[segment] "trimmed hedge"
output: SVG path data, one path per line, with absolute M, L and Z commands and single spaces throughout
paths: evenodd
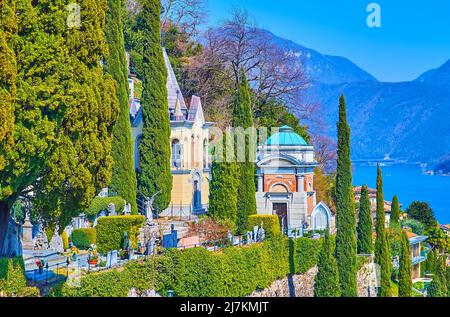
M 32 287 L 26 287 L 26 280 L 24 270 L 24 263 L 22 257 L 16 257 L 14 258 L 0 258 L 0 293 L 4 292 L 4 295 L 11 297 L 35 297 L 39 296 L 39 289 Z
M 250 215 L 248 218 L 248 223 L 247 230 L 252 231 L 253 231 L 254 226 L 261 226 L 261 223 L 263 223 L 263 227 L 268 237 L 270 237 L 281 234 L 279 219 L 277 215 Z
M 116 197 L 98 197 L 94 198 L 89 208 L 85 214 L 88 216 L 97 216 L 101 211 L 109 209 L 108 208 L 109 204 L 113 203 L 115 205 L 115 209 L 118 214 L 122 213 L 125 207 L 125 201 L 122 197 L 118 196 L 114 196 Z
M 130 238 L 134 248 L 137 247 L 137 237 L 139 233 L 139 230 L 145 222 L 145 217 L 140 215 L 132 215 L 128 216 L 116 216 L 102 217 L 98 219 L 96 228 L 97 230 L 97 251 L 104 254 L 110 251 L 123 249 L 124 235 L 126 232 Z
M 218 252 L 213 252 L 200 248 L 193 248 L 182 251 L 173 249 L 167 250 L 163 256 L 152 257 L 140 262 L 133 261 L 121 269 L 116 269 L 104 272 L 89 274 L 81 278 L 80 287 L 73 288 L 65 284 L 53 292 L 53 296 L 83 297 L 87 296 L 106 297 L 125 297 L 133 286 L 138 291 L 144 291 L 150 289 L 154 289 L 164 296 L 168 290 L 173 290 L 176 296 L 185 297 L 239 297 L 246 296 L 257 290 L 269 287 L 275 280 L 283 278 L 292 272 L 293 268 L 299 273 L 304 273 L 317 264 L 318 253 L 322 241 L 303 238 L 296 240 L 289 240 L 282 236 L 278 236 L 250 246 L 231 247 Z
M 96 244 L 97 240 L 97 232 L 95 228 L 86 228 L 82 229 L 78 229 L 72 231 L 71 239 L 73 243 L 77 248 L 84 249 L 88 249 L 92 244 Z

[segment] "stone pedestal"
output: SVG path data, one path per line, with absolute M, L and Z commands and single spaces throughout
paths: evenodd
M 33 232 L 33 226 L 28 217 L 25 220 L 25 222 L 22 227 L 23 228 L 23 232 L 22 245 L 23 249 L 28 250 L 33 250 L 34 248 L 35 243 L 32 236 Z

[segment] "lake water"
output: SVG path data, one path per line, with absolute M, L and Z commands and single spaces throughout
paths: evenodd
M 450 223 L 450 176 L 432 176 L 424 174 L 421 167 L 417 165 L 391 165 L 382 167 L 383 175 L 383 183 L 385 200 L 392 200 L 393 195 L 398 195 L 400 203 L 404 209 L 413 201 L 423 201 L 428 202 L 433 210 L 438 221 L 442 224 L 446 224 Z M 358 164 L 353 164 L 353 182 L 354 186 L 367 184 L 370 188 L 376 188 L 376 183 L 377 167 Z

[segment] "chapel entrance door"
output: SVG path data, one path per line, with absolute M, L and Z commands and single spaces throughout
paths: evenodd
M 284 232 L 287 230 L 287 224 L 288 226 L 287 219 L 287 203 L 273 203 L 273 214 L 275 214 L 278 216 L 281 230 Z

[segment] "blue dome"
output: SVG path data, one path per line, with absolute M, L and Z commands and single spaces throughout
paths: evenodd
M 299 146 L 308 145 L 307 143 L 301 136 L 294 132 L 294 131 L 291 127 L 287 126 L 284 126 L 278 129 L 280 131 L 274 134 L 266 141 L 266 145 L 271 146 Z

